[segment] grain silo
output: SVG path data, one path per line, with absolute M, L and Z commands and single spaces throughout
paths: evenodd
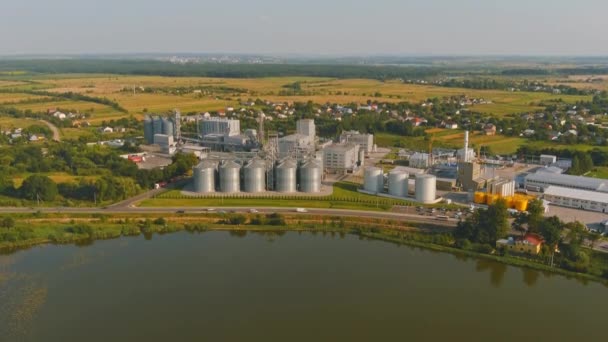
M 369 192 L 378 193 L 383 192 L 384 188 L 384 176 L 381 169 L 376 167 L 369 167 L 365 169 L 364 178 L 364 190 Z
M 219 171 L 219 183 L 221 192 L 231 193 L 240 191 L 240 165 L 232 160 L 227 160 L 220 164 Z
M 152 119 L 150 116 L 146 115 L 144 119 L 143 126 L 144 124 L 144 138 L 147 144 L 151 144 L 153 143 L 154 135 L 154 128 Z
M 158 134 L 163 134 L 163 125 L 162 118 L 161 118 L 158 116 L 153 116 L 151 120 L 152 120 L 153 135 Z
M 175 126 L 172 120 L 173 119 L 168 118 L 164 117 L 166 118 L 162 118 L 162 134 L 164 134 L 170 136 L 174 136 L 175 134 Z
M 415 180 L 415 197 L 418 202 L 425 203 L 431 203 L 435 201 L 436 197 L 436 176 L 428 174 L 417 174 Z
M 260 159 L 252 159 L 244 165 L 242 169 L 243 175 L 243 182 L 242 187 L 244 192 L 248 192 L 252 193 L 265 191 L 266 173 L 266 165 L 264 161 Z
M 278 163 L 275 168 L 275 191 L 280 192 L 296 192 L 296 176 L 297 164 L 293 159 L 287 158 Z
M 403 171 L 398 170 L 394 170 L 389 173 L 388 178 L 388 193 L 393 196 L 402 197 L 407 197 L 408 193 L 408 186 L 409 174 Z
M 204 160 L 193 168 L 194 191 L 198 193 L 210 193 L 215 192 L 215 182 L 216 170 L 217 164 L 213 162 L 208 160 Z
M 322 168 L 321 164 L 315 159 L 310 159 L 301 164 L 299 171 L 299 190 L 303 192 L 310 193 L 316 193 L 321 191 L 322 172 Z
M 365 163 L 365 154 L 366 150 L 365 149 L 361 149 L 358 151 L 358 155 L 359 167 L 363 167 Z

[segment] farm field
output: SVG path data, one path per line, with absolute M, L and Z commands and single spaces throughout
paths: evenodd
M 511 154 L 516 152 L 519 147 L 524 145 L 528 140 L 518 137 L 511 137 L 499 135 L 487 136 L 478 132 L 474 132 L 470 134 L 470 146 L 475 149 L 482 147 L 488 147 L 494 153 L 501 155 Z M 401 136 L 385 133 L 376 134 L 376 143 L 380 146 L 391 146 L 406 147 L 411 149 L 424 151 L 428 150 L 429 141 L 423 137 L 411 137 Z M 456 148 L 461 148 L 464 140 L 464 132 L 451 130 L 439 129 L 431 129 L 426 132 L 434 136 L 433 147 Z

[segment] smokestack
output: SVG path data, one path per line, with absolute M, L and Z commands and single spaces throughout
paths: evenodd
M 464 162 L 469 162 L 468 145 L 469 147 L 469 130 L 465 131 L 464 149 Z

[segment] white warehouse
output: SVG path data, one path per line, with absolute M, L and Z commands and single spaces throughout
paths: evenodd
M 550 186 L 554 186 L 600 192 L 608 193 L 608 185 L 606 180 L 587 177 L 562 174 L 557 174 L 545 172 L 539 172 L 530 174 L 525 177 L 525 186 L 527 190 L 542 191 Z
M 606 213 L 608 210 L 608 193 L 601 193 L 592 191 L 567 188 L 555 186 L 548 186 L 545 190 L 544 199 L 552 204 L 559 206 L 581 209 Z

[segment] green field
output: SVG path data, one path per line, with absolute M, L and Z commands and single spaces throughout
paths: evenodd
M 276 197 L 251 197 L 247 198 L 219 197 L 196 198 L 182 195 L 180 190 L 172 190 L 164 193 L 158 197 L 146 200 L 140 203 L 140 206 L 147 207 L 247 207 L 255 208 L 258 207 L 296 207 L 319 208 L 350 209 L 375 210 L 386 210 L 395 205 L 413 205 L 414 202 L 403 200 L 399 200 L 379 197 L 357 192 L 358 184 L 350 182 L 339 182 L 334 185 L 333 195 L 316 197 L 312 196 L 308 197 L 301 197 L 285 195 L 281 195 Z
M 487 136 L 478 132 L 475 132 L 470 135 L 470 143 L 472 148 L 486 147 L 490 148 L 491 152 L 501 155 L 514 154 L 519 147 L 525 145 L 527 140 L 523 138 L 497 135 L 493 136 Z M 427 151 L 430 143 L 429 138 L 400 136 L 387 133 L 380 133 L 375 136 L 377 146 L 397 146 L 419 151 Z M 433 147 L 455 148 L 459 148 L 463 145 L 464 135 L 463 131 L 437 129 L 433 129 L 426 132 L 434 136 Z

